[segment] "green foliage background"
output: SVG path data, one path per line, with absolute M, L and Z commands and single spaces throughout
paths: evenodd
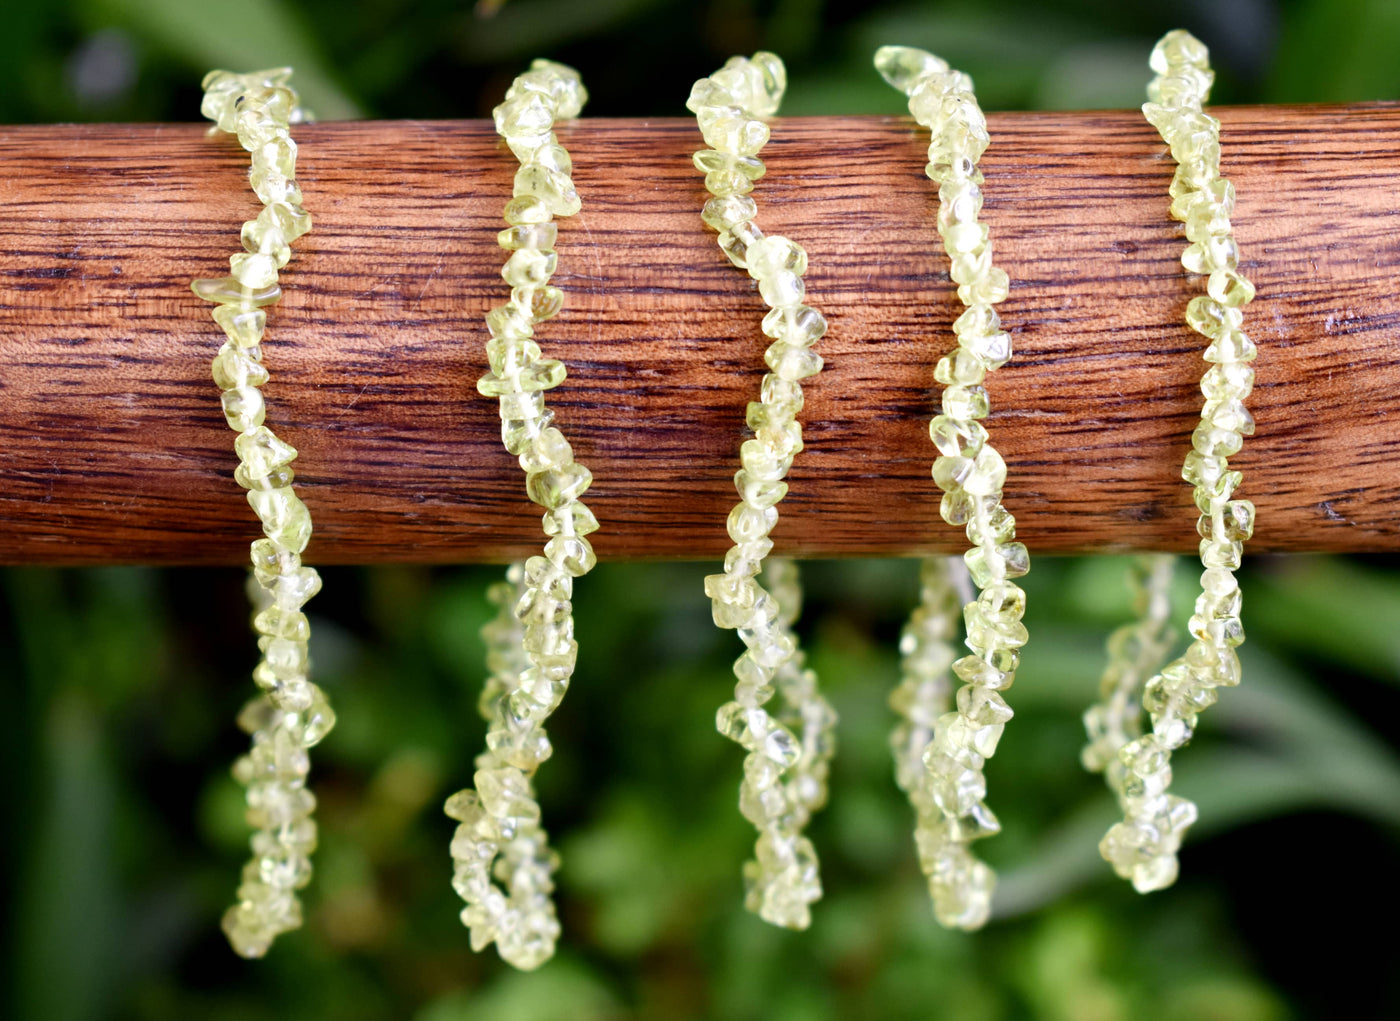
M 814 825 L 827 892 L 810 933 L 777 932 L 741 911 L 738 870 L 751 838 L 735 807 L 740 755 L 712 729 L 738 643 L 710 626 L 700 564 L 604 565 L 579 586 L 580 663 L 575 686 L 552 728 L 558 753 L 539 778 L 547 819 L 564 856 L 559 900 L 567 935 L 557 960 L 531 976 L 469 951 L 449 882 L 443 797 L 465 781 L 483 729 L 473 710 L 481 673 L 484 588 L 498 568 L 330 570 L 314 609 L 314 657 L 342 721 L 313 757 L 323 833 L 307 926 L 258 964 L 235 959 L 216 928 L 246 848 L 239 790 L 226 771 L 244 741 L 232 725 L 254 657 L 238 571 L 0 571 L 0 661 L 9 707 L 1 719 L 6 1017 L 49 1021 L 284 1018 L 533 1021 L 638 1018 L 798 1021 L 881 1018 L 1263 1021 L 1336 1015 L 1338 982 L 1359 998 L 1353 1017 L 1395 1016 L 1400 991 L 1375 906 L 1397 898 L 1400 762 L 1394 750 L 1400 676 L 1400 579 L 1385 558 L 1261 558 L 1246 566 L 1246 685 L 1224 696 L 1180 766 L 1179 787 L 1203 808 L 1174 890 L 1143 899 L 1112 877 L 1094 847 L 1113 810 L 1099 782 L 1078 768 L 1079 714 L 1093 695 L 1105 632 L 1126 617 L 1121 558 L 1037 559 L 1028 582 L 1032 644 L 1012 699 L 1018 715 L 988 773 L 1005 832 L 984 850 L 1003 873 L 996 921 L 977 936 L 945 933 L 932 922 L 885 745 L 898 629 L 915 596 L 915 565 L 897 561 L 813 562 L 804 634 L 843 721 L 831 804 Z M 1400 5 L 1390 0 L 1252 0 L 1230 3 L 841 3 L 829 1 L 516 0 L 495 4 L 250 0 L 219 6 L 175 0 L 81 0 L 68 5 L 8 5 L 0 38 L 0 121 L 195 119 L 203 70 L 294 63 L 300 89 L 322 116 L 483 116 L 529 57 L 550 54 L 582 69 L 598 115 L 681 115 L 687 86 L 732 53 L 767 46 L 786 56 L 794 81 L 785 113 L 900 112 L 900 99 L 868 69 L 870 51 L 884 41 L 929 46 L 972 74 L 987 108 L 1118 107 L 1140 102 L 1152 40 L 1181 23 L 1212 45 L 1223 102 L 1362 100 L 1400 96 Z M 1178 617 L 1185 620 L 1195 574 L 1179 570 Z

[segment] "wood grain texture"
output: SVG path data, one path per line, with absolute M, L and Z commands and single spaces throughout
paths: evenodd
M 231 475 L 236 461 L 207 367 L 222 338 L 188 280 L 224 274 L 242 221 L 256 212 L 241 149 L 193 124 L 0 128 L 0 563 L 240 563 L 258 527 Z M 485 122 L 356 122 L 298 127 L 300 178 L 316 227 L 298 243 L 266 335 L 268 422 L 299 449 L 298 488 L 316 518 L 312 562 L 504 560 L 539 549 L 539 511 L 524 498 L 522 473 L 500 445 L 495 406 L 473 386 L 485 367 L 483 314 L 505 297 L 495 236 L 516 165 Z M 1172 165 L 1154 131 L 1136 112 L 992 115 L 983 213 L 1013 288 L 1001 311 L 1017 352 L 992 378 L 991 436 L 1010 467 L 1006 499 L 1032 552 L 1195 548 L 1194 511 L 1178 470 L 1199 412 L 1202 340 L 1181 326 L 1184 306 L 1205 284 L 1181 271 L 1182 230 L 1165 215 Z M 595 547 L 610 558 L 707 557 L 722 553 L 745 411 L 762 375 L 761 301 L 752 283 L 727 263 L 697 215 L 706 195 L 688 157 L 700 144 L 691 121 L 584 121 L 563 129 L 585 210 L 561 226 L 559 275 L 567 307 L 537 338 L 570 372 L 548 401 L 596 481 L 587 498 L 602 523 Z M 1257 432 L 1235 460 L 1260 516 L 1251 551 L 1400 550 L 1400 104 L 1222 109 L 1225 172 L 1238 186 L 1236 233 L 1258 294 L 1245 326 L 1258 343 Z M 770 169 L 756 191 L 760 224 L 807 247 L 809 299 L 830 318 L 825 371 L 807 386 L 806 435 L 775 537 L 779 552 L 801 555 L 903 554 L 964 548 L 963 535 L 939 520 L 926 425 L 933 408 L 932 362 L 949 346 L 956 305 L 934 227 L 937 193 L 922 173 L 926 140 L 907 120 L 870 117 L 778 120 L 764 155 Z

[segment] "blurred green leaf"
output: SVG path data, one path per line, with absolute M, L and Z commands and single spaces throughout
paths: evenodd
M 29 841 L 19 918 L 18 1004 L 20 1017 L 56 1021 L 94 1021 L 107 1015 L 106 1005 L 117 970 L 116 940 L 123 908 L 116 868 L 113 830 L 116 807 L 111 765 L 103 747 L 100 722 L 88 697 L 69 688 L 56 694 L 47 707 L 41 751 L 46 782 L 40 793 L 38 823 Z
M 562 44 L 594 35 L 657 4 L 659 0 L 593 0 L 585 4 L 572 0 L 515 0 L 488 18 L 473 17 L 466 20 L 461 37 L 460 54 L 467 61 L 498 61 L 509 58 L 528 59 L 546 55 Z
M 1320 661 L 1328 661 L 1394 682 L 1400 681 L 1400 593 L 1394 572 L 1380 572 L 1341 557 L 1289 557 L 1272 559 L 1246 592 L 1249 633 Z
M 879 46 L 889 44 L 915 46 L 932 51 L 975 78 L 979 102 L 987 110 L 1019 108 L 1029 104 L 1048 61 L 1055 52 L 1083 35 L 1084 24 L 1045 7 L 1014 11 L 967 4 L 911 5 L 878 11 L 859 20 L 843 36 L 841 74 L 824 76 L 815 86 L 794 81 L 792 100 L 784 105 L 786 114 L 885 113 L 907 116 L 906 99 L 884 83 L 872 65 L 873 54 Z
M 1284 19 L 1267 88 L 1267 98 L 1274 102 L 1351 102 L 1400 98 L 1400 9 L 1394 0 L 1305 0 L 1293 3 L 1289 18 Z
M 484 989 L 442 998 L 416 1015 L 418 1021 L 558 1021 L 566 1016 L 570 1021 L 612 1021 L 626 1016 L 604 984 L 584 966 L 563 957 L 557 958 L 534 973 L 506 972 Z
M 1052 912 L 1037 926 L 1027 947 L 1025 966 L 1014 973 L 1026 999 L 1034 1008 L 1036 1017 L 1051 1021 L 1116 1021 L 1130 1017 L 1124 997 L 1103 974 L 1111 930 L 1102 917 L 1087 910 L 1061 910 Z
M 675 835 L 665 831 L 646 799 L 623 796 L 614 799 L 597 820 L 562 844 L 566 866 L 563 878 L 581 892 L 587 892 L 598 906 L 591 923 L 593 938 L 601 949 L 619 955 L 637 954 L 653 943 L 673 915 L 682 885 L 676 865 L 683 856 L 675 855 Z
M 234 4 L 191 3 L 186 0 L 84 0 L 90 18 L 95 24 L 120 26 L 157 45 L 196 71 L 197 75 L 216 68 L 242 72 L 286 66 L 295 68 L 294 84 L 304 103 L 321 119 L 332 120 L 358 117 L 358 107 L 336 83 L 316 43 L 292 5 L 276 0 L 239 0 Z
M 1193 980 L 1172 991 L 1165 1004 L 1164 1021 L 1283 1021 L 1294 1015 L 1274 992 L 1259 982 L 1242 977 L 1208 976 Z

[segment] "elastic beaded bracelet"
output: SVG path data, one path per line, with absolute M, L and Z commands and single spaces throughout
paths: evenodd
M 984 377 L 1011 358 L 1011 342 L 992 306 L 1008 295 L 1007 273 L 992 266 L 988 229 L 976 219 L 983 203 L 977 161 L 990 143 L 983 116 L 973 94 L 971 80 L 931 54 L 913 48 L 889 46 L 878 49 L 874 63 L 885 80 L 908 96 L 911 115 L 933 133 L 926 174 L 939 185 L 938 224 L 961 302 L 968 307 L 953 325 L 959 346 L 937 363 L 934 379 L 943 384 L 942 413 L 932 420 L 929 431 L 939 454 L 933 464 L 933 479 L 944 491 L 940 513 L 950 525 L 964 525 L 972 548 L 963 557 L 980 595 L 963 608 L 970 654 L 954 662 L 953 670 L 965 684 L 956 694 L 957 710 L 940 716 L 923 759 L 927 772 L 923 789 L 938 811 L 920 815 L 916 838 L 938 921 L 946 926 L 975 930 L 986 922 L 995 878 L 990 868 L 970 854 L 970 842 L 998 832 L 1000 825 L 983 800 L 987 788 L 982 768 L 994 751 L 1012 711 L 999 693 L 1011 686 L 1028 633 L 1021 622 L 1026 596 L 1010 579 L 1028 573 L 1026 546 L 1014 541 L 1015 520 L 1000 502 L 1007 469 L 979 421 L 990 413 Z
M 1200 383 L 1206 402 L 1181 474 L 1193 487 L 1199 518 L 1202 593 L 1188 627 L 1193 639 L 1186 653 L 1147 681 L 1142 701 L 1151 718 L 1153 732 L 1127 744 L 1119 754 L 1125 773 L 1123 806 L 1126 819 L 1112 827 L 1099 845 L 1102 856 L 1141 893 L 1170 886 L 1178 873 L 1177 849 L 1197 813 L 1194 803 L 1169 793 L 1171 752 L 1191 739 L 1199 712 L 1217 699 L 1217 687 L 1237 685 L 1242 677 L 1236 649 L 1243 641 L 1240 589 L 1233 572 L 1239 567 L 1244 542 L 1252 534 L 1255 512 L 1251 502 L 1231 499 L 1243 477 L 1226 460 L 1241 449 L 1243 436 L 1253 434 L 1254 422 L 1243 402 L 1253 388 L 1256 347 L 1240 329 L 1243 307 L 1254 297 L 1254 287 L 1238 271 L 1239 250 L 1230 233 L 1235 189 L 1220 173 L 1219 121 L 1202 111 L 1213 80 L 1206 47 L 1184 30 L 1164 35 L 1152 52 L 1150 66 L 1157 73 L 1142 111 L 1167 143 L 1178 164 L 1170 189 L 1172 217 L 1183 222 L 1189 245 L 1181 259 L 1188 273 L 1208 273 L 1207 295 L 1193 298 L 1186 308 L 1186 325 L 1211 340 L 1203 358 L 1212 364 Z
M 924 756 L 933 739 L 937 721 L 950 710 L 952 701 L 951 667 L 957 656 L 954 645 L 962 606 L 973 598 L 970 578 L 961 557 L 929 557 L 922 559 L 920 573 L 920 602 L 900 635 L 901 681 L 889 696 L 889 705 L 901 717 L 890 737 L 897 785 L 905 792 L 916 815 L 916 833 L 935 825 L 942 816 L 932 790 L 933 776 L 924 764 Z M 924 841 L 917 845 L 925 872 L 931 871 L 937 861 L 923 859 Z
M 1135 557 L 1127 575 L 1132 594 L 1135 619 L 1114 631 L 1106 642 L 1108 661 L 1099 683 L 1100 699 L 1085 712 L 1083 720 L 1089 740 L 1080 757 L 1086 770 L 1104 774 L 1106 783 L 1122 806 L 1127 795 L 1127 772 L 1119 756 L 1123 748 L 1142 735 L 1142 695 L 1147 680 L 1165 663 L 1172 644 L 1169 632 L 1170 592 L 1176 557 L 1170 554 L 1152 554 Z
M 747 908 L 773 924 L 801 930 L 810 924 L 810 904 L 821 897 L 818 858 L 803 829 L 826 800 L 829 763 L 834 751 L 835 713 L 818 692 L 815 673 L 805 668 L 792 625 L 798 617 L 801 592 L 796 565 L 785 559 L 766 560 L 793 456 L 803 448 L 798 416 L 803 402 L 800 380 L 818 373 L 824 362 L 811 348 L 827 331 L 824 317 L 804 303 L 806 254 L 798 244 L 778 235 L 765 236 L 753 221 L 758 208 L 748 194 L 766 169 L 757 155 L 770 136 L 763 118 L 776 115 L 786 84 L 786 70 L 777 55 L 760 51 L 751 58 L 733 57 L 713 76 L 696 82 L 687 102 L 709 147 L 694 154 L 712 198 L 704 206 L 701 219 L 719 233 L 719 245 L 735 266 L 749 272 L 770 310 L 763 319 L 762 332 L 774 340 L 764 355 L 771 371 L 763 377 L 759 401 L 748 404 L 747 423 L 755 436 L 742 444 L 735 483 L 741 499 L 727 518 L 728 533 L 735 544 L 726 555 L 724 572 L 704 580 L 717 627 L 736 630 L 748 649 L 735 663 L 736 695 L 717 712 L 717 730 L 747 749 L 739 808 L 758 830 L 754 859 L 744 865 Z M 783 707 L 774 715 L 764 707 L 777 691 Z M 757 578 L 762 570 L 768 589 Z
M 205 77 L 202 113 L 252 154 L 250 181 L 265 209 L 241 228 L 244 250 L 230 257 L 231 277 L 193 281 L 195 294 L 218 305 L 212 315 L 228 337 L 211 366 L 229 426 L 239 433 L 234 445 L 241 461 L 234 475 L 261 521 L 265 537 L 251 544 L 253 572 L 249 587 L 262 657 L 252 676 L 264 693 L 246 705 L 237 721 L 252 737 L 252 749 L 234 766 L 234 775 L 246 788 L 247 822 L 256 829 L 235 904 L 223 917 L 222 926 L 235 951 L 246 957 L 262 957 L 278 934 L 299 927 L 303 918 L 297 890 L 308 883 L 317 835 L 312 815 L 316 799 L 304 786 L 310 765 L 307 753 L 332 727 L 335 719 L 320 688 L 308 681 L 308 621 L 301 608 L 322 586 L 317 571 L 300 563 L 313 529 L 309 511 L 293 491 L 291 462 L 298 453 L 264 425 L 265 405 L 258 387 L 269 379 L 260 354 L 267 307 L 281 299 L 278 270 L 290 260 L 290 243 L 311 228 L 295 178 L 296 143 L 290 138 L 290 125 L 307 119 L 288 83 L 290 68 L 239 75 L 217 70 Z
M 498 245 L 511 252 L 501 274 L 511 288 L 511 300 L 487 314 L 489 371 L 477 382 L 480 394 L 499 399 L 503 443 L 525 471 L 528 498 L 546 509 L 542 525 L 549 538 L 543 553 L 508 569 L 508 585 L 493 591 L 502 615 L 487 634 L 491 675 L 480 707 L 489 720 L 485 752 L 477 758 L 472 786 L 448 798 L 445 813 L 460 823 L 451 844 L 455 889 L 467 904 L 461 914 L 476 951 L 494 942 L 502 958 L 519 969 L 534 969 L 553 956 L 560 929 L 551 895 L 558 858 L 550 849 L 531 781 L 537 769 L 553 752 L 543 724 L 565 695 L 577 658 L 571 603 L 573 579 L 591 571 L 596 559 L 586 536 L 599 528 L 595 516 L 579 499 L 591 483 L 591 472 L 573 459 L 571 448 L 546 408 L 543 393 L 565 379 L 564 364 L 541 356 L 533 326 L 556 315 L 562 307 L 562 292 L 548 283 L 556 267 L 554 216 L 570 216 L 581 208 L 571 177 L 571 159 L 552 131 L 556 120 L 576 117 L 588 97 L 575 70 L 539 59 L 514 82 L 494 114 L 496 129 L 520 161 Z M 492 877 L 505 881 L 504 892 Z

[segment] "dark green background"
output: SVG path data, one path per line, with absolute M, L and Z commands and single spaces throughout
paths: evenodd
M 1180 762 L 1179 787 L 1202 805 L 1176 888 L 1144 899 L 1113 877 L 1094 848 L 1113 811 L 1099 781 L 1078 768 L 1079 715 L 1094 693 L 1104 634 L 1126 617 L 1121 558 L 1037 559 L 1029 579 L 1031 645 L 1011 701 L 1018 713 L 988 774 L 1005 833 L 981 848 L 1002 873 L 998 918 L 979 935 L 946 933 L 933 924 L 885 745 L 898 630 L 916 594 L 912 562 L 814 562 L 803 632 L 842 721 L 831 805 L 814 824 L 827 893 L 807 934 L 775 931 L 741 911 L 738 869 L 752 839 L 735 806 L 740 752 L 712 730 L 738 641 L 710 625 L 700 564 L 604 565 L 578 586 L 579 672 L 552 730 L 558 752 L 538 777 L 548 823 L 564 856 L 559 903 L 566 932 L 557 960 L 528 976 L 470 952 L 449 878 L 443 798 L 466 781 L 483 732 L 473 708 L 482 673 L 483 588 L 499 569 L 330 569 L 313 610 L 317 672 L 342 722 L 312 757 L 323 839 L 305 927 L 256 964 L 234 958 L 216 927 L 246 849 L 239 790 L 226 770 L 245 742 L 232 724 L 255 656 L 238 571 L 0 571 L 0 667 L 9 704 L 0 723 L 7 1018 L 73 1021 L 102 1018 L 528 1021 L 638 1018 L 800 1021 L 888 1018 L 1258 1021 L 1339 1015 L 1344 988 L 1357 1018 L 1395 1016 L 1400 1001 L 1382 904 L 1396 900 L 1400 579 L 1384 558 L 1258 558 L 1246 567 L 1246 684 L 1226 694 Z M 1140 103 L 1151 42 L 1182 24 L 1213 47 L 1220 102 L 1367 100 L 1400 96 L 1400 4 L 1375 0 L 1040 4 L 509 0 L 496 14 L 456 2 L 86 0 L 70 4 L 6 4 L 0 41 L 0 121 L 195 119 L 204 70 L 294 63 L 300 89 L 321 116 L 481 117 L 532 56 L 550 55 L 582 70 L 596 115 L 681 115 L 688 86 L 731 54 L 769 46 L 787 58 L 792 82 L 785 113 L 900 112 L 901 100 L 868 67 L 873 47 L 891 41 L 930 47 L 973 75 L 986 108 L 1119 107 Z M 1179 570 L 1178 619 L 1187 616 L 1195 574 Z

